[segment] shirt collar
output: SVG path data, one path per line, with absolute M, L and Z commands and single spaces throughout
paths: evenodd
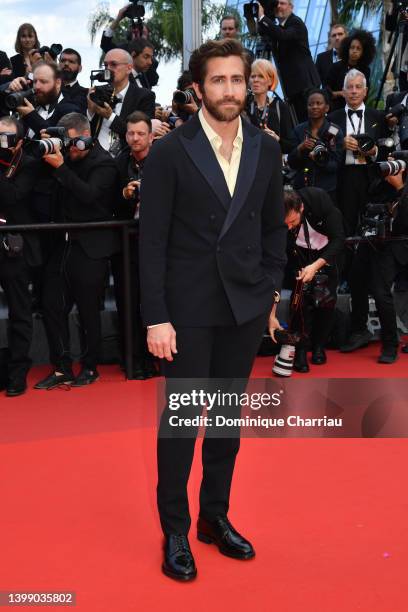
M 198 115 L 201 125 L 205 133 L 211 144 L 212 144 L 218 148 L 222 145 L 222 138 L 214 130 L 206 120 L 203 113 L 202 109 L 199 109 Z M 239 121 L 238 127 L 237 134 L 233 142 L 233 146 L 237 146 L 243 142 L 243 138 L 242 121 L 240 116 Z
M 120 96 L 121 98 L 122 103 L 123 101 L 123 100 L 128 90 L 130 82 L 128 81 L 127 85 L 121 90 L 118 92 L 116 92 L 116 96 L 118 97 Z
M 358 108 L 354 109 L 353 109 L 346 104 L 345 109 L 346 113 L 349 110 L 361 110 L 365 111 L 365 106 L 364 101 Z

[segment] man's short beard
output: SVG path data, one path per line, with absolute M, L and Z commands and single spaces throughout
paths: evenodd
M 53 103 L 57 100 L 59 96 L 59 92 L 56 86 L 55 88 L 46 93 L 36 94 L 35 98 L 37 103 L 44 106 L 48 104 L 52 104 Z
M 61 73 L 61 77 L 63 82 L 66 83 L 71 83 L 75 81 L 77 79 L 79 72 L 77 71 L 62 70 Z
M 225 122 L 231 122 L 237 118 L 245 108 L 246 98 L 240 101 L 235 98 L 218 100 L 217 102 L 213 102 L 209 101 L 206 95 L 204 89 L 202 92 L 202 99 L 206 109 L 211 116 L 218 121 Z M 227 102 L 234 103 L 234 107 L 228 109 L 223 107 L 222 104 Z

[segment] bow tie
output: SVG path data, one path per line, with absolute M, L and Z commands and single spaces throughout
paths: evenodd
M 356 113 L 359 118 L 362 118 L 363 114 L 363 109 L 358 110 L 354 110 L 350 109 L 348 111 L 348 115 L 351 120 L 352 115 Z

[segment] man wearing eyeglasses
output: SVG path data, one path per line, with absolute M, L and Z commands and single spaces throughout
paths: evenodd
M 128 80 L 132 70 L 132 59 L 129 53 L 122 49 L 113 49 L 105 55 L 104 67 L 112 72 L 112 80 L 111 85 L 113 86 L 115 99 L 110 103 L 105 102 L 103 107 L 96 104 L 88 97 L 88 117 L 91 122 L 92 135 L 97 139 L 103 148 L 115 156 L 125 144 L 126 124 L 126 119 L 128 115 L 137 110 L 142 111 L 150 118 L 154 118 L 155 106 L 155 94 L 147 89 L 139 87 Z

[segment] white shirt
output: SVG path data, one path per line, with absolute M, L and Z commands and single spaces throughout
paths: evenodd
M 37 106 L 35 110 L 39 116 L 45 120 L 48 120 L 53 114 L 55 110 L 56 105 L 62 101 L 64 97 L 61 92 L 56 102 L 52 105 L 48 104 L 44 106 Z M 27 133 L 27 137 L 31 139 L 35 137 L 35 132 L 30 128 Z M 50 106 L 52 107 L 50 111 Z
M 200 122 L 214 152 L 225 178 L 231 197 L 233 196 L 234 191 L 238 174 L 241 156 L 243 140 L 242 122 L 240 116 L 237 134 L 233 142 L 233 148 L 230 160 L 229 161 L 222 155 L 220 151 L 222 144 L 222 139 L 213 129 L 206 120 L 201 109 L 198 114 Z
M 129 81 L 124 89 L 116 93 L 116 96 L 121 98 L 121 101 L 116 104 L 111 115 L 110 115 L 109 119 L 103 118 L 100 130 L 98 136 L 98 140 L 100 144 L 105 150 L 110 151 L 114 143 L 119 139 L 119 135 L 111 130 L 110 127 L 117 116 L 119 116 L 122 108 L 124 98 L 128 90 L 129 86 Z M 95 114 L 87 111 L 87 115 L 89 120 L 91 121 Z
M 352 109 L 346 104 L 345 108 L 346 116 L 346 136 L 352 136 L 361 133 L 361 134 L 365 133 L 365 104 L 363 103 L 356 109 Z M 346 154 L 345 165 L 356 165 L 367 164 L 366 160 L 359 157 L 355 157 L 352 151 L 348 150 L 347 149 Z M 353 122 L 351 122 L 348 114 L 348 110 L 363 110 L 363 115 L 361 119 L 361 125 L 360 123 L 360 119 L 357 115 L 353 114 Z
M 308 228 L 310 246 L 312 250 L 321 250 L 327 245 L 329 241 L 327 237 L 313 229 L 306 219 L 307 228 Z M 309 248 L 308 243 L 307 245 L 304 229 L 303 222 L 302 224 L 296 240 L 297 245 L 303 248 Z

